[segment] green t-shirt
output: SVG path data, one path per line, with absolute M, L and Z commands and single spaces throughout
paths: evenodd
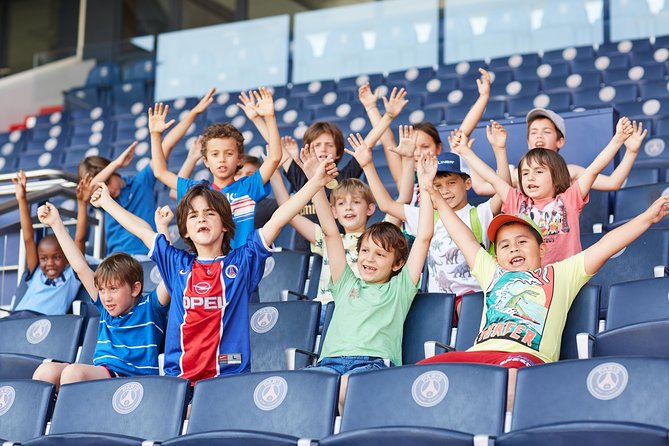
M 402 340 L 404 321 L 418 289 L 409 276 L 406 264 L 399 273 L 387 282 L 379 284 L 367 283 L 354 275 L 348 265 L 336 285 L 330 282 L 330 287 L 335 303 L 335 310 L 329 326 L 320 358 L 344 356 L 370 356 L 388 359 L 396 365 L 402 365 Z

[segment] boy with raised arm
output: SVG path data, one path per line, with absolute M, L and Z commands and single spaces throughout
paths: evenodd
M 219 375 L 246 372 L 250 369 L 250 353 L 248 303 L 251 293 L 262 279 L 265 261 L 271 254 L 270 246 L 281 230 L 314 194 L 337 175 L 336 165 L 329 158 L 321 162 L 313 178 L 277 211 L 263 227 L 251 233 L 243 245 L 231 250 L 230 243 L 236 231 L 230 204 L 223 194 L 211 189 L 208 184 L 197 185 L 188 190 L 177 206 L 177 222 L 181 236 L 190 249 L 186 251 L 175 248 L 161 235 L 141 223 L 141 219 L 128 212 L 112 200 L 104 183 L 94 194 L 91 201 L 94 206 L 102 207 L 150 248 L 150 257 L 155 261 L 173 300 L 170 309 L 165 348 L 165 374 L 179 376 L 194 382 Z
M 272 94 L 262 87 L 259 92 L 252 92 L 256 100 L 253 106 L 255 112 L 263 118 L 268 132 L 269 150 L 268 157 L 258 171 L 252 175 L 235 181 L 235 176 L 242 164 L 244 155 L 243 137 L 239 131 L 230 124 L 215 124 L 208 127 L 203 134 L 201 144 L 204 163 L 213 175 L 213 181 L 207 184 L 214 190 L 224 193 L 231 205 L 236 231 L 232 244 L 233 248 L 244 245 L 248 236 L 253 230 L 256 203 L 268 195 L 270 189 L 266 186 L 272 174 L 278 166 L 282 155 L 280 139 L 274 111 L 274 103 Z M 169 187 L 177 190 L 177 202 L 192 187 L 202 182 L 179 177 L 168 170 L 166 160 L 161 149 L 162 133 L 173 124 L 164 122 L 169 108 L 161 103 L 155 105 L 154 109 L 149 109 L 149 128 L 151 135 L 152 160 L 157 178 Z

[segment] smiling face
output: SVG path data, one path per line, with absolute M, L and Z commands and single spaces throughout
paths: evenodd
M 417 152 L 427 155 L 432 154 L 436 156 L 440 154 L 442 150 L 442 144 L 435 142 L 432 136 L 425 132 L 421 130 L 416 130 L 417 134 L 416 145 Z M 419 155 L 416 152 L 415 156 Z
M 332 208 L 334 216 L 345 230 L 346 233 L 358 233 L 364 231 L 369 217 L 375 212 L 375 204 L 367 202 L 360 193 L 344 193 L 337 197 L 334 201 Z
M 372 283 L 383 283 L 388 282 L 394 272 L 399 271 L 402 267 L 404 262 L 396 262 L 394 250 L 387 250 L 373 240 L 372 237 L 366 236 L 360 243 L 357 265 L 360 277 L 367 282 Z
M 454 173 L 437 173 L 432 185 L 442 196 L 450 207 L 455 211 L 457 211 L 465 207 L 467 203 L 467 192 L 471 187 L 471 178 L 466 179 L 459 175 Z
M 116 280 L 110 280 L 98 288 L 99 298 L 101 302 L 110 315 L 114 317 L 125 314 L 133 307 L 142 289 L 142 284 L 138 281 L 131 285 L 128 283 Z
M 504 269 L 510 271 L 531 271 L 541 267 L 541 259 L 545 252 L 545 243 L 539 243 L 531 228 L 525 224 L 512 222 L 503 225 L 497 230 L 495 241 L 495 250 L 498 264 Z
M 528 127 L 528 149 L 530 150 L 536 148 L 544 148 L 549 150 L 558 151 L 563 147 L 565 140 L 559 133 L 554 123 L 550 119 L 541 117 L 533 120 Z
M 223 183 L 225 185 L 232 180 L 237 172 L 238 168 L 242 164 L 243 158 L 239 153 L 237 142 L 232 138 L 227 137 L 223 138 L 213 138 L 208 141 L 206 147 L 206 153 L 204 157 L 204 163 L 208 169 L 212 172 L 215 184 Z
M 39 266 L 43 273 L 50 279 L 55 279 L 61 275 L 68 264 L 67 260 L 59 245 L 55 239 L 49 237 L 41 240 L 37 249 Z
M 552 198 L 556 196 L 556 188 L 554 184 L 551 172 L 548 166 L 534 162 L 533 160 L 525 160 L 520 164 L 519 173 L 521 181 L 521 191 L 527 196 L 535 200 L 542 200 Z

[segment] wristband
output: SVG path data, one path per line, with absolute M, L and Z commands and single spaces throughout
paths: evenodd
M 389 119 L 394 119 L 395 117 L 394 115 L 389 112 L 386 112 L 386 116 L 387 115 L 391 118 Z

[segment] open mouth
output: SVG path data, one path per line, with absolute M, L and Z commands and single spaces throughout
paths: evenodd
M 512 266 L 516 267 L 520 265 L 524 262 L 524 258 L 522 257 L 513 257 L 510 262 Z
M 201 227 L 197 229 L 197 232 L 200 233 L 207 233 L 209 232 L 209 228 L 205 227 Z
M 374 274 L 377 270 L 377 268 L 375 268 L 368 266 L 363 265 L 363 271 L 368 274 Z

